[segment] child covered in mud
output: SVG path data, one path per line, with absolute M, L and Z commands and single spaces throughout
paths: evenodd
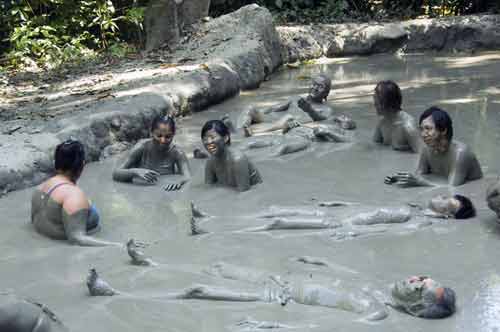
M 76 184 L 82 173 L 85 165 L 85 154 L 83 145 L 79 141 L 69 140 L 57 145 L 55 152 L 55 165 L 56 175 L 41 184 L 33 193 L 31 203 L 31 221 L 38 232 L 54 239 L 67 240 L 72 243 L 83 246 L 99 246 L 114 245 L 121 246 L 121 244 L 109 242 L 89 236 L 100 229 L 100 222 L 98 213 L 85 194 Z
M 231 141 L 229 129 L 221 120 L 211 120 L 206 122 L 202 129 L 201 134 L 202 141 L 205 148 L 211 156 L 206 162 L 205 171 L 205 183 L 210 184 L 217 184 L 230 187 L 234 187 L 241 191 L 248 191 L 252 186 L 262 182 L 262 179 L 259 172 L 252 162 L 247 157 L 244 153 L 230 147 Z
M 167 190 L 174 190 L 178 189 L 189 180 L 191 175 L 188 161 L 185 153 L 172 143 L 176 132 L 176 126 L 174 117 L 167 115 L 154 117 L 151 127 L 151 134 L 152 138 L 141 141 L 133 148 L 126 160 L 115 169 L 113 173 L 113 180 L 123 182 L 131 182 L 137 179 L 142 183 L 153 184 L 157 183 L 159 175 L 165 175 L 178 174 L 183 175 L 182 179 L 166 187 Z

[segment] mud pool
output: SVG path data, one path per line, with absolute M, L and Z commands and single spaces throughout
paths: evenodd
M 496 258 L 500 248 L 500 228 L 493 213 L 485 205 L 485 187 L 497 178 L 500 156 L 497 152 L 500 141 L 500 53 L 487 53 L 466 57 L 419 55 L 401 57 L 383 56 L 337 59 L 329 63 L 278 72 L 258 90 L 246 92 L 222 104 L 179 121 L 176 142 L 190 155 L 194 147 L 201 147 L 199 132 L 204 121 L 229 113 L 233 120 L 244 105 L 267 106 L 306 92 L 312 75 L 324 72 L 331 76 L 333 85 L 329 101 L 333 108 L 354 118 L 358 126 L 353 143 L 342 144 L 316 143 L 308 150 L 279 158 L 271 157 L 272 148 L 249 151 L 265 182 L 244 193 L 222 188 L 208 188 L 203 183 L 203 161 L 190 159 L 194 177 L 192 184 L 179 193 L 164 193 L 160 186 L 144 187 L 112 182 L 111 172 L 119 157 L 88 165 L 79 183 L 100 210 L 104 228 L 99 237 L 125 242 L 132 237 L 152 244 L 145 250 L 160 265 L 156 267 L 131 266 L 126 251 L 113 248 L 82 248 L 47 239 L 35 233 L 29 223 L 31 189 L 12 193 L 0 201 L 0 210 L 4 225 L 0 237 L 2 282 L 1 289 L 36 299 L 51 308 L 72 331 L 247 331 L 253 328 L 240 322 L 246 319 L 278 322 L 297 331 L 495 331 L 500 329 L 500 266 Z M 246 290 L 257 286 L 234 280 L 223 279 L 209 275 L 203 271 L 217 261 L 253 269 L 291 280 L 307 279 L 326 285 L 339 283 L 347 289 L 362 288 L 386 291 L 391 282 L 412 275 L 429 275 L 457 292 L 457 314 L 441 321 L 418 319 L 391 309 L 387 320 L 369 324 L 359 321 L 360 315 L 340 310 L 289 303 L 283 307 L 277 303 L 244 303 L 191 300 L 163 300 L 161 296 L 198 284 Z M 414 170 L 417 155 L 397 152 L 371 143 L 376 117 L 371 94 L 376 82 L 383 79 L 393 79 L 403 89 L 403 109 L 416 117 L 429 106 L 436 104 L 447 110 L 453 118 L 456 138 L 472 145 L 481 163 L 486 178 L 454 189 L 446 187 L 404 189 L 383 184 L 384 176 L 398 170 Z M 336 200 L 360 203 L 349 207 L 332 208 L 327 211 L 343 215 L 377 206 L 398 206 L 413 202 L 424 202 L 435 194 L 448 192 L 465 193 L 474 201 L 479 215 L 466 221 L 440 220 L 430 225 L 413 221 L 405 225 L 372 226 L 373 232 L 342 237 L 332 236 L 337 230 L 282 231 L 243 233 L 234 231 L 263 224 L 252 216 L 273 206 L 299 207 L 317 209 L 318 202 Z M 90 267 L 95 267 L 103 278 L 125 294 L 108 298 L 89 297 L 84 281 Z M 201 224 L 215 233 L 199 236 L 188 236 L 189 220 L 184 210 L 189 199 L 213 217 Z M 329 262 L 328 266 L 308 265 L 294 259 L 304 255 L 321 258 Z M 241 145 L 244 138 L 233 136 L 233 145 Z

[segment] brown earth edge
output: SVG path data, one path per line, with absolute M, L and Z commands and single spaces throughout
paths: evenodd
M 53 173 L 52 156 L 55 145 L 68 138 L 79 139 L 85 145 L 89 161 L 95 161 L 110 154 L 122 151 L 135 141 L 148 135 L 150 122 L 154 116 L 168 112 L 183 115 L 198 111 L 233 96 L 241 90 L 256 88 L 284 63 L 313 59 L 324 56 L 333 57 L 391 52 L 440 51 L 473 52 L 477 50 L 500 49 L 500 16 L 492 15 L 457 17 L 442 19 L 424 19 L 395 23 L 376 23 L 274 27 L 269 10 L 255 5 L 249 5 L 235 12 L 200 24 L 195 33 L 185 38 L 176 50 L 153 58 L 134 59 L 119 64 L 88 69 L 75 76 L 64 78 L 13 77 L 8 80 L 0 105 L 0 194 L 38 184 Z

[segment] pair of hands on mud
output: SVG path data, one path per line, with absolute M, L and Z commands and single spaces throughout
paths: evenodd
M 157 183 L 158 179 L 159 179 L 160 173 L 157 172 L 153 170 L 139 168 L 135 170 L 135 176 L 140 179 L 145 181 L 147 183 L 153 185 Z M 183 179 L 177 182 L 167 184 L 163 189 L 166 191 L 176 191 L 181 189 L 188 181 L 187 179 Z
M 413 187 L 418 186 L 420 185 L 420 181 L 418 177 L 412 173 L 408 172 L 398 172 L 394 174 L 389 176 L 388 176 L 384 179 L 384 183 L 390 185 L 395 184 L 402 187 Z

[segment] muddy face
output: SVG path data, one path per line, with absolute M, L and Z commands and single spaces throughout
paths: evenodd
M 203 144 L 205 148 L 211 155 L 216 156 L 221 156 L 225 150 L 226 144 L 229 139 L 228 137 L 224 137 L 217 133 L 215 130 L 211 129 L 206 132 L 202 139 Z
M 325 78 L 319 77 L 320 78 L 316 78 L 312 81 L 312 85 L 310 89 L 309 94 L 310 99 L 316 102 L 322 102 L 328 95 L 330 91 L 330 87 L 329 87 L 327 82 Z
M 432 148 L 438 147 L 442 139 L 446 137 L 446 130 L 440 132 L 436 127 L 431 115 L 423 120 L 420 126 L 421 137 L 425 144 Z
M 461 203 L 455 198 L 451 196 L 438 195 L 432 199 L 429 203 L 429 208 L 433 211 L 442 214 L 450 216 L 454 215 L 461 207 Z
M 152 136 L 155 146 L 163 150 L 165 149 L 165 150 L 169 148 L 173 140 L 175 133 L 169 124 L 159 124 L 152 132 Z

